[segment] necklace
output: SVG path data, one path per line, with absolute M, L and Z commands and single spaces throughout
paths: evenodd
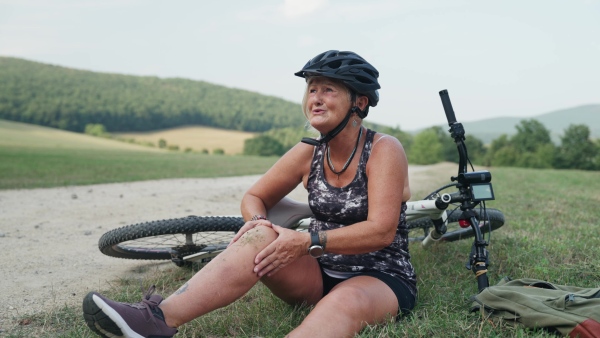
M 339 177 L 348 167 L 350 163 L 355 155 L 362 135 L 362 128 L 360 128 L 358 137 L 354 148 L 350 156 L 347 160 L 343 167 L 339 172 L 335 170 L 335 168 L 331 160 L 330 155 L 330 147 L 328 142 L 327 144 L 327 159 L 328 165 L 331 171 Z

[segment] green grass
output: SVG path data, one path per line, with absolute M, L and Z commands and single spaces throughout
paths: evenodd
M 0 189 L 17 189 L 124 182 L 171 178 L 217 177 L 262 174 L 278 159 L 274 157 L 230 156 L 209 155 L 161 150 L 88 135 L 0 119 Z M 225 132 L 222 137 L 227 137 Z
M 278 159 L 274 157 L 234 156 L 205 155 L 196 153 L 134 151 L 113 149 L 87 149 L 16 147 L 0 147 L 0 189 L 34 188 L 135 181 L 171 178 L 217 177 L 262 174 Z
M 515 278 L 537 278 L 557 283 L 597 288 L 600 275 L 598 236 L 600 213 L 600 182 L 597 172 L 544 170 L 509 168 L 491 168 L 496 200 L 488 202 L 488 206 L 502 210 L 506 217 L 507 224 L 493 234 L 489 248 L 491 254 L 490 283 L 494 284 L 506 275 Z M 202 156 L 194 154 L 164 154 L 106 151 L 82 152 L 57 150 L 40 152 L 9 148 L 0 150 L 0 157 L 11 161 L 0 161 L 1 188 L 24 188 L 123 181 L 173 177 L 217 176 L 262 173 L 275 159 L 222 156 Z M 555 337 L 542 331 L 534 331 L 500 321 L 483 318 L 477 313 L 469 313 L 469 297 L 476 293 L 476 281 L 472 273 L 464 268 L 471 242 L 444 243 L 424 251 L 418 244 L 411 244 L 412 261 L 418 273 L 419 301 L 411 316 L 400 321 L 365 328 L 358 337 Z M 259 284 L 234 304 L 182 326 L 178 337 L 280 337 L 299 324 L 311 308 L 292 308 L 269 293 L 263 285 Z M 64 307 L 22 318 L 28 323 L 3 334 L 7 337 L 94 337 L 83 322 L 80 307 Z M 149 270 L 142 281 L 145 287 L 155 283 L 159 293 L 166 295 L 175 290 L 200 267 L 178 268 L 174 266 L 166 270 Z M 140 281 L 123 279 L 105 285 L 101 291 L 113 298 L 122 301 L 140 301 Z M 413 187 L 414 196 L 422 196 L 433 187 L 447 181 L 448 175 L 432 173 L 430 186 Z

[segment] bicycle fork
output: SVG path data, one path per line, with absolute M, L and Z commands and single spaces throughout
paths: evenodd
M 463 200 L 461 207 L 462 213 L 458 220 L 461 227 L 471 227 L 475 236 L 470 255 L 465 267 L 472 271 L 476 276 L 479 292 L 488 287 L 489 283 L 487 273 L 487 269 L 489 265 L 489 253 L 487 249 L 488 243 L 484 240 L 483 235 L 479 226 L 479 220 L 476 213 L 473 210 L 474 204 L 468 202 Z M 426 201 L 429 203 L 442 211 L 438 217 L 430 217 L 434 226 L 422 243 L 423 247 L 426 247 L 441 239 L 446 232 L 447 228 L 447 219 L 446 208 L 453 198 L 449 195 L 437 200 Z
M 484 239 L 479 225 L 479 221 L 476 214 L 473 210 L 464 210 L 459 220 L 460 226 L 471 226 L 474 232 L 475 236 L 468 262 L 466 264 L 466 268 L 474 273 L 476 277 L 478 286 L 478 291 L 480 292 L 489 286 L 489 282 L 487 274 L 487 269 L 489 265 L 489 253 L 486 248 L 488 244 Z

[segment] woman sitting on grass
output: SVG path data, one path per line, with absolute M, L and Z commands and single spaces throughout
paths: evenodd
M 405 214 L 406 202 L 410 197 L 407 160 L 402 146 L 397 139 L 365 128 L 362 123 L 370 108 L 378 104 L 378 71 L 356 53 L 331 50 L 321 54 L 310 60 L 296 75 L 306 79 L 307 85 L 302 106 L 309 123 L 322 134 L 319 139 L 305 139 L 290 150 L 245 193 L 241 205 L 242 216 L 247 220 L 228 247 L 167 299 L 148 291 L 141 303 L 131 304 L 116 302 L 93 292 L 86 296 L 83 303 L 84 316 L 89 328 L 104 337 L 171 337 L 177 332 L 176 328 L 198 317 L 234 302 L 260 281 L 278 297 L 290 304 L 304 304 L 315 306 L 300 325 L 289 333 L 289 337 L 346 337 L 354 335 L 367 325 L 381 323 L 391 317 L 398 317 L 414 308 L 416 297 L 416 277 L 409 258 Z M 272 223 L 263 215 L 301 182 L 308 191 L 310 206 L 314 214 L 308 233 L 293 231 Z

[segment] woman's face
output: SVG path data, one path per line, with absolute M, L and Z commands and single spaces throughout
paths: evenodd
M 341 122 L 348 112 L 351 107 L 351 96 L 349 90 L 340 82 L 324 77 L 311 77 L 308 82 L 307 86 L 307 90 L 304 102 L 304 112 L 311 125 L 321 133 L 326 133 L 330 131 Z

